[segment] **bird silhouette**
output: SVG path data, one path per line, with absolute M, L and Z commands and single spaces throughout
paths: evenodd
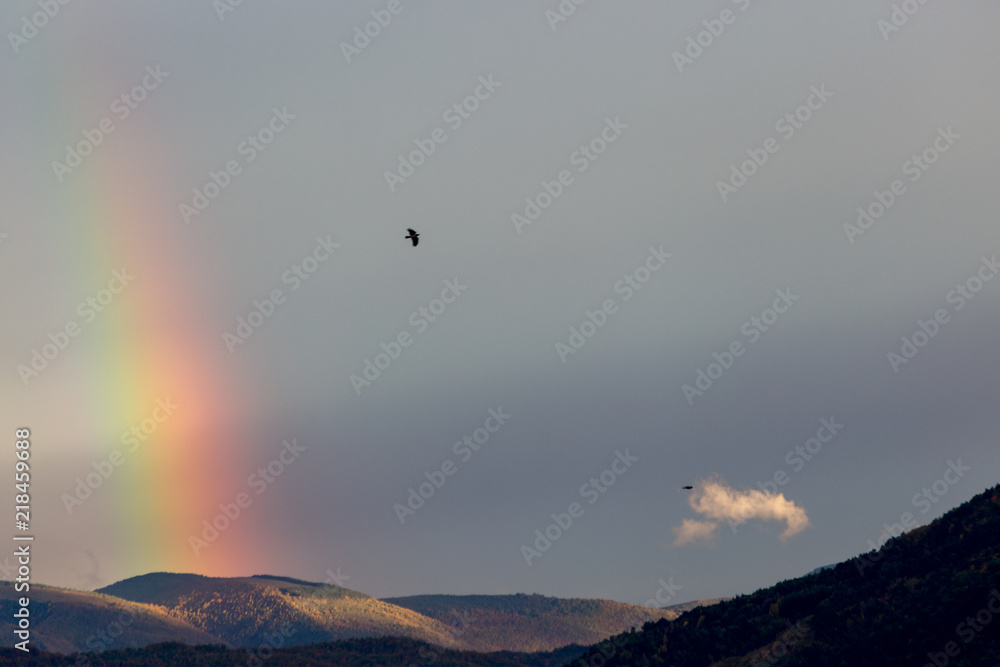
M 693 489 L 693 486 L 683 486 L 682 489 L 686 490 L 690 490 Z
M 416 247 L 418 245 L 419 235 L 414 229 L 408 228 L 409 235 L 403 237 L 412 240 L 413 247 Z

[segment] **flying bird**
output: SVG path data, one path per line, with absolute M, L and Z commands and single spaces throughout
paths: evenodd
M 684 486 L 681 488 L 685 490 L 689 490 L 693 489 L 693 486 L 687 485 L 689 486 Z
M 403 238 L 411 239 L 414 247 L 418 246 L 419 235 L 414 229 L 408 228 L 409 235 L 408 235 Z

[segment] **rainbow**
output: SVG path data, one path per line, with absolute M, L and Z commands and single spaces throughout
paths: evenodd
M 187 183 L 173 183 L 168 142 L 138 113 L 116 125 L 115 131 L 56 190 L 65 206 L 59 215 L 71 223 L 67 243 L 79 259 L 66 265 L 68 284 L 105 285 L 114 270 L 124 269 L 135 278 L 109 308 L 87 325 L 73 358 L 75 395 L 85 399 L 90 422 L 84 432 L 120 433 L 150 417 L 160 399 L 174 402 L 178 408 L 131 451 L 118 440 L 102 445 L 92 454 L 106 457 L 114 448 L 124 452 L 125 460 L 101 494 L 113 494 L 113 543 L 103 546 L 131 576 L 154 571 L 191 572 L 230 576 L 250 571 L 256 550 L 249 540 L 250 526 L 234 526 L 209 548 L 196 555 L 189 544 L 188 535 L 200 533 L 203 519 L 211 520 L 220 505 L 245 488 L 245 456 L 254 398 L 235 381 L 239 355 L 229 356 L 205 294 L 213 278 L 196 252 L 198 232 L 180 222 L 174 193 L 186 191 Z M 57 152 L 65 154 L 65 141 Z

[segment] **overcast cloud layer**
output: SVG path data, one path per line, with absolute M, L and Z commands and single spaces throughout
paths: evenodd
M 526 592 L 642 603 L 670 576 L 688 599 L 740 594 L 861 553 L 907 511 L 924 524 L 1000 480 L 997 327 L 1000 322 L 1000 231 L 997 214 L 1000 6 L 988 0 L 928 2 L 908 16 L 888 1 L 538 2 L 246 2 L 221 14 L 209 1 L 68 3 L 24 44 L 7 37 L 0 63 L 2 131 L 0 245 L 0 394 L 11 469 L 15 427 L 34 430 L 35 579 L 87 589 L 156 569 L 207 564 L 202 573 L 234 576 L 266 572 L 319 581 L 340 567 L 351 587 L 377 596 Z M 158 479 L 143 448 L 72 515 L 61 498 L 152 406 L 119 411 L 142 372 L 128 350 L 155 339 L 163 350 L 182 338 L 201 350 L 188 384 L 161 391 L 199 396 L 206 444 L 195 452 L 182 441 L 155 444 L 184 454 L 171 476 Z M 149 504 L 178 506 L 162 536 L 183 551 L 201 522 L 293 437 L 307 448 L 211 547 L 234 556 L 172 565 L 121 547 L 121 524 L 141 525 Z M 37 377 L 25 382 L 18 368 L 124 265 L 136 276 L 135 298 L 127 291 Z M 157 64 L 170 75 L 68 176 L 52 165 Z M 223 337 L 278 287 L 288 299 L 243 342 Z M 231 161 L 242 168 L 196 216 L 181 209 Z M 39 5 L 18 0 L 0 9 L 0 27 L 18 35 Z M 285 271 L 309 256 L 327 256 L 294 292 Z M 242 140 L 266 127 L 283 129 L 251 160 Z M 731 522 L 733 502 L 765 497 L 743 523 Z M 170 277 L 161 296 L 142 291 L 153 275 Z M 403 237 L 410 226 L 422 234 L 416 249 Z M 214 419 L 223 404 L 236 423 Z M 126 223 L 102 224 L 127 209 Z

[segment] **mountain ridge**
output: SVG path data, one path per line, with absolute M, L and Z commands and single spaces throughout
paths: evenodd
M 507 595 L 425 595 L 383 598 L 383 600 L 441 621 L 450 618 L 463 618 L 463 641 L 474 650 L 544 651 L 558 645 L 577 643 L 591 644 L 606 639 L 606 627 L 631 627 L 643 624 L 648 616 L 656 614 L 663 618 L 675 618 L 678 612 L 665 609 L 658 610 L 607 600 L 594 600 L 579 598 L 556 598 L 533 594 L 511 594 Z M 545 640 L 511 642 L 502 633 L 510 633 L 511 637 L 521 637 L 543 631 Z
M 537 595 L 463 596 L 477 603 L 428 614 L 347 588 L 276 575 L 255 575 L 247 577 L 212 577 L 190 573 L 157 572 L 131 577 L 90 592 L 32 584 L 33 644 L 43 650 L 58 652 L 137 648 L 154 643 L 173 642 L 255 648 L 277 640 L 286 647 L 343 640 L 395 636 L 459 650 L 530 652 L 552 651 L 569 645 L 586 645 L 647 621 L 676 616 L 677 612 L 603 600 L 563 599 Z M 13 606 L 16 596 L 11 585 L 0 586 L 0 605 Z M 0 618 L 0 630 L 14 629 L 7 616 Z M 127 618 L 115 620 L 114 614 L 128 607 Z M 427 596 L 446 600 L 450 596 Z
M 645 625 L 640 631 L 617 634 L 603 652 L 593 647 L 580 659 L 582 665 L 598 658 L 607 667 L 669 665 L 733 667 L 751 664 L 779 665 L 783 667 L 917 665 L 964 667 L 997 667 L 1000 648 L 1000 484 L 986 490 L 932 522 L 890 539 L 877 551 L 871 551 L 813 573 L 684 614 L 672 621 L 663 620 Z

